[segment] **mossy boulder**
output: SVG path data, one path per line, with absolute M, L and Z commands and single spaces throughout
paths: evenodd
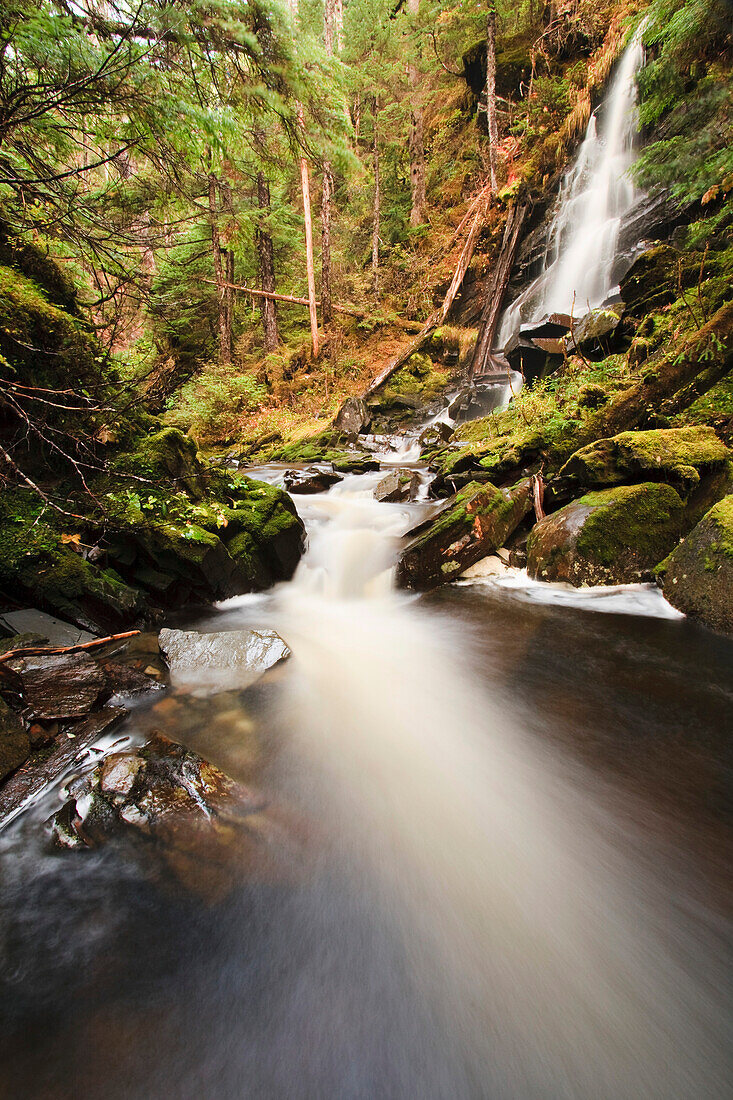
M 531 532 L 527 546 L 528 558 L 527 565 L 530 576 L 544 581 L 565 581 L 575 586 L 631 583 L 651 579 L 654 567 L 676 544 L 684 530 L 685 504 L 677 491 L 668 484 L 647 482 L 638 485 L 622 486 L 589 493 L 540 521 Z
M 500 490 L 490 484 L 471 483 L 452 498 L 439 516 L 411 532 L 412 538 L 403 551 L 397 567 L 397 582 L 399 586 L 419 590 L 428 590 L 454 579 L 470 566 L 503 545 L 531 508 L 530 480 L 525 480 L 512 488 Z
M 452 370 L 436 365 L 428 354 L 416 351 L 400 369 L 393 374 L 366 402 L 372 417 L 372 430 L 387 431 L 395 425 L 409 422 L 426 411 L 440 399 L 452 379 Z
M 177 491 L 181 487 L 197 499 L 205 495 L 206 487 L 203 467 L 199 460 L 195 441 L 176 428 L 168 427 L 137 438 L 133 449 L 118 456 L 111 465 L 114 470 L 144 478 Z
M 674 607 L 718 631 L 733 634 L 733 495 L 728 495 L 712 508 L 660 566 L 657 572 L 665 596 Z
M 597 488 L 654 480 L 664 481 L 674 485 L 682 495 L 687 496 L 699 486 L 702 478 L 730 471 L 731 452 L 710 427 L 689 427 L 625 432 L 610 438 L 601 439 L 575 452 L 560 470 L 560 477 L 580 487 Z

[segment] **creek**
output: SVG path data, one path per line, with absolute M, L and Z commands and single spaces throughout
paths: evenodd
M 222 899 L 167 889 L 119 843 L 80 854 L 51 852 L 40 825 L 59 803 L 53 789 L 1 834 L 0 940 L 3 956 L 2 1076 L 8 1097 L 125 1100 L 266 1097 L 604 1097 L 722 1097 L 728 1094 L 731 1066 L 730 716 L 732 643 L 674 615 L 656 592 L 639 587 L 607 595 L 528 585 L 519 574 L 499 583 L 450 586 L 423 598 L 392 590 L 391 573 L 402 535 L 429 514 L 435 503 L 387 504 L 374 500 L 377 473 L 349 476 L 325 493 L 296 498 L 310 538 L 294 579 L 266 593 L 239 597 L 197 619 L 196 630 L 273 627 L 293 654 L 246 691 L 170 691 L 175 708 L 166 732 L 247 782 L 252 731 L 269 747 L 255 780 L 307 841 L 307 857 L 292 879 L 241 878 Z M 120 736 L 134 740 L 167 720 L 159 699 L 133 712 Z M 383 453 L 385 463 L 404 466 L 414 454 Z M 258 475 L 277 482 L 285 471 L 270 466 Z

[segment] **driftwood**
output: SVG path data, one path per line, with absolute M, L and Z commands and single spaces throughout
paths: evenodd
M 35 647 L 31 646 L 14 649 L 0 655 L 0 663 L 13 659 L 26 656 L 40 656 L 61 655 L 90 649 L 113 642 L 122 640 L 136 636 L 140 634 L 141 630 L 133 630 L 104 637 L 87 642 L 64 647 Z
M 508 283 L 513 266 L 522 226 L 526 217 L 528 208 L 526 204 L 521 206 L 513 205 L 507 217 L 500 253 L 488 284 L 486 297 L 479 325 L 479 330 L 468 374 L 469 380 L 484 372 L 484 367 L 492 369 L 491 352 Z
M 301 297 L 270 292 L 242 285 L 225 282 L 222 286 L 232 289 L 241 291 L 254 296 L 296 305 L 309 306 L 309 299 Z M 331 310 L 361 319 L 367 315 L 363 312 L 350 307 L 332 304 Z M 203 278 L 199 280 L 216 286 L 216 279 Z M 321 301 L 316 304 L 321 307 Z

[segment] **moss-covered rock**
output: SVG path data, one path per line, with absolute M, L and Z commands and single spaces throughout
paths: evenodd
M 665 596 L 673 606 L 718 631 L 733 634 L 733 495 L 729 495 L 714 506 L 659 567 L 658 574 Z
M 625 432 L 610 438 L 599 440 L 575 452 L 561 469 L 560 476 L 577 485 L 590 488 L 627 484 L 640 481 L 660 480 L 673 484 L 685 497 L 697 487 L 704 476 L 726 470 L 733 455 L 711 427 L 691 427 Z
M 169 427 L 138 437 L 134 442 L 134 448 L 118 456 L 111 464 L 112 469 L 124 473 L 130 473 L 177 491 L 182 486 L 195 498 L 203 497 L 206 490 L 203 467 L 198 458 L 196 442 L 176 428 Z
M 366 402 L 372 417 L 372 429 L 376 431 L 388 431 L 397 425 L 407 423 L 429 408 L 442 396 L 450 382 L 452 373 L 450 369 L 436 364 L 427 352 L 415 352 L 400 370 L 396 371 Z M 435 354 L 442 354 L 443 343 L 441 338 L 440 349 Z
M 412 532 L 413 537 L 402 553 L 397 567 L 397 581 L 400 586 L 420 590 L 430 589 L 454 579 L 464 570 L 502 545 L 531 508 L 530 481 L 525 479 L 512 489 L 499 490 L 490 484 L 471 483 L 452 498 L 439 517 Z
M 528 542 L 528 570 L 531 576 L 544 581 L 565 581 L 577 586 L 628 583 L 651 579 L 654 567 L 676 544 L 684 528 L 685 503 L 671 485 L 647 482 L 639 485 L 617 487 L 587 494 L 539 522 L 531 532 Z

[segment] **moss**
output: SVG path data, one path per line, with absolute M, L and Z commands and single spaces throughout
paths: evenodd
M 573 454 L 560 471 L 560 476 L 586 486 L 608 486 L 649 479 L 672 482 L 686 496 L 699 485 L 701 475 L 725 468 L 732 454 L 709 427 L 686 427 L 682 428 L 628 432 L 596 441 Z
M 646 483 L 641 485 L 619 487 L 586 494 L 577 501 L 579 505 L 593 509 L 583 526 L 577 541 L 577 548 L 585 557 L 609 566 L 629 551 L 640 554 L 651 566 L 665 556 L 681 532 L 684 504 L 679 495 L 671 486 L 653 483 Z
M 163 484 L 168 488 L 172 485 L 176 488 L 182 486 L 195 497 L 201 497 L 206 490 L 202 480 L 202 467 L 197 456 L 197 448 L 194 440 L 186 436 L 178 428 L 168 427 L 148 435 L 139 436 L 134 442 L 134 449 L 117 456 L 111 464 L 111 468 L 122 473 L 129 473 Z
M 714 629 L 733 634 L 733 495 L 729 495 L 714 505 L 660 567 L 660 579 L 663 584 L 665 596 L 678 609 L 701 620 Z

